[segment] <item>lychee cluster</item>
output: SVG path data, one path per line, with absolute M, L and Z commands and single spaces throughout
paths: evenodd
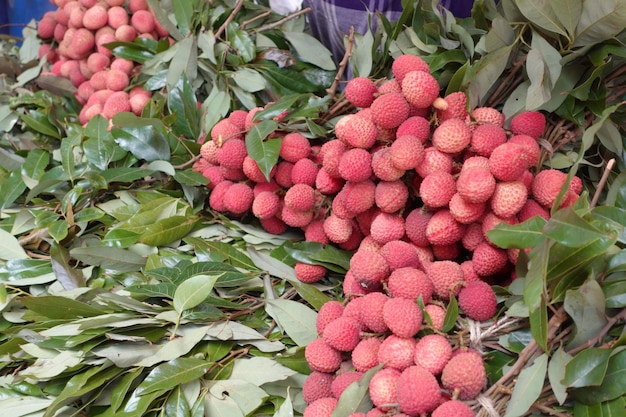
M 487 384 L 487 378 L 482 356 L 478 351 L 464 347 L 454 348 L 445 335 L 432 331 L 437 329 L 435 314 L 432 318 L 427 308 L 424 315 L 413 297 L 409 298 L 390 296 L 383 292 L 371 292 L 363 296 L 350 298 L 346 304 L 336 301 L 329 301 L 320 308 L 316 324 L 319 337 L 308 344 L 305 350 L 305 357 L 312 372 L 303 384 L 302 396 L 308 405 L 304 414 L 312 416 L 330 416 L 344 390 L 354 382 L 359 382 L 367 371 L 379 367 L 369 380 L 368 391 L 374 408 L 366 415 L 449 416 L 474 416 L 473 410 L 463 401 L 474 400 Z M 431 289 L 426 287 L 419 295 L 427 295 Z M 408 270 L 418 270 L 410 267 L 403 267 Z
M 42 44 L 39 51 L 40 57 L 45 57 L 52 65 L 50 69 L 51 74 L 69 79 L 76 88 L 75 97 L 83 106 L 79 115 L 80 123 L 85 124 L 98 113 L 108 119 L 121 112 L 131 112 L 140 115 L 145 105 L 151 98 L 151 93 L 140 86 L 132 87 L 131 81 L 139 65 L 130 60 L 113 56 L 112 52 L 105 45 L 115 41 L 132 42 L 137 38 L 159 39 L 168 37 L 168 33 L 160 24 L 150 9 L 146 0 L 50 0 L 59 8 L 44 14 L 38 23 L 38 34 L 41 39 L 51 42 Z

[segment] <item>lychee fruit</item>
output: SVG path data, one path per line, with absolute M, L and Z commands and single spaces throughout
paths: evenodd
M 313 209 L 315 202 L 315 190 L 310 186 L 306 184 L 295 184 L 287 190 L 284 196 L 284 204 L 290 208 L 297 211 L 307 211 Z
M 564 185 L 567 179 L 567 174 L 555 169 L 545 169 L 536 174 L 531 186 L 532 194 L 533 198 L 540 204 L 547 209 L 551 209 L 555 202 L 557 197 Z
M 332 300 L 323 304 L 320 308 L 317 316 L 316 323 L 316 328 L 319 335 L 321 336 L 326 325 L 335 319 L 341 317 L 344 311 L 344 307 L 342 303 L 336 300 Z
M 359 250 L 360 251 L 355 252 L 350 261 L 350 270 L 358 283 L 367 288 L 375 287 L 388 277 L 390 271 L 387 263 L 383 256 L 379 253 Z
M 344 92 L 347 100 L 356 107 L 360 107 L 362 108 L 370 106 L 374 100 L 374 97 L 378 90 L 378 89 L 374 81 L 366 77 L 354 77 L 348 81 L 345 87 Z
M 379 364 L 378 359 L 378 354 L 381 343 L 376 337 L 369 337 L 361 340 L 352 352 L 351 357 L 352 363 L 356 370 L 361 372 L 365 372 Z
M 511 130 L 514 135 L 519 135 L 521 134 L 530 136 L 536 139 L 542 135 L 546 125 L 546 118 L 540 111 L 524 111 L 512 117 L 510 123 Z
M 430 123 L 426 118 L 419 116 L 411 116 L 404 121 L 396 130 L 396 137 L 399 138 L 405 135 L 409 135 L 417 137 L 422 143 L 426 142 L 431 136 Z
M 445 366 L 452 356 L 452 346 L 446 337 L 438 334 L 431 334 L 423 336 L 419 339 L 415 347 L 414 354 L 414 361 L 416 365 L 420 365 L 434 375 L 440 374 Z
M 424 271 L 413 267 L 402 267 L 391 272 L 388 278 L 387 284 L 390 295 L 395 298 L 405 298 L 415 302 L 421 297 L 424 304 L 430 303 L 434 290 L 433 284 Z
M 355 148 L 345 151 L 342 155 L 339 162 L 338 171 L 341 177 L 347 181 L 356 182 L 366 181 L 372 174 L 372 155 L 367 150 L 359 148 Z
M 376 178 L 385 181 L 395 181 L 400 179 L 405 174 L 406 170 L 397 167 L 393 162 L 391 151 L 391 147 L 384 147 L 372 153 L 371 164 L 371 168 Z
M 341 176 L 338 169 L 341 156 L 348 149 L 347 145 L 340 140 L 335 139 L 326 142 L 321 146 L 320 153 L 322 160 L 322 166 L 331 177 L 340 178 Z
M 329 373 L 325 373 L 314 371 L 305 379 L 302 389 L 302 395 L 305 402 L 309 404 L 321 398 L 332 396 L 331 385 L 336 375 Z
M 420 177 L 424 178 L 429 174 L 436 171 L 442 171 L 452 173 L 453 159 L 451 155 L 440 151 L 433 147 L 425 148 L 424 154 L 424 158 L 422 162 L 415 170 Z
M 550 215 L 549 211 L 534 200 L 530 198 L 526 200 L 523 206 L 517 214 L 517 216 L 520 222 L 523 222 L 535 216 L 539 216 L 549 221 Z
M 294 267 L 295 273 L 296 278 L 300 281 L 306 283 L 314 283 L 319 281 L 326 275 L 327 271 L 326 267 L 322 265 L 313 264 L 309 264 L 302 262 L 296 262 Z
M 478 124 L 487 124 L 485 123 L 493 124 L 500 127 L 504 125 L 505 118 L 504 114 L 503 114 L 496 109 L 491 107 L 477 107 L 471 111 L 471 118 Z
M 404 182 L 400 180 L 395 181 L 380 181 L 375 186 L 375 205 L 382 211 L 388 213 L 396 212 L 405 207 L 408 200 L 409 194 L 408 188 Z
M 489 169 L 495 178 L 501 181 L 514 181 L 520 178 L 524 172 L 528 167 L 528 160 L 523 146 L 515 143 L 507 142 L 498 146 L 494 149 L 489 157 Z
M 334 372 L 340 367 L 342 360 L 342 355 L 340 351 L 332 347 L 322 338 L 317 338 L 310 342 L 305 349 L 305 358 L 311 370 L 314 371 L 329 373 Z
M 417 208 L 410 211 L 405 220 L 405 232 L 410 241 L 417 246 L 424 247 L 431 245 L 426 235 L 426 229 L 429 222 L 433 215 L 434 214 L 421 208 Z
M 408 118 L 409 112 L 409 105 L 402 93 L 390 93 L 381 95 L 374 100 L 371 105 L 372 119 L 375 124 L 383 128 L 390 129 L 397 127 Z
M 363 378 L 363 373 L 358 371 L 351 371 L 343 373 L 336 376 L 331 385 L 331 389 L 333 397 L 339 399 L 344 390 L 350 385 L 354 382 L 358 382 Z
M 434 375 L 419 365 L 414 365 L 404 370 L 398 379 L 396 396 L 398 405 L 401 411 L 411 416 L 415 416 L 424 415 L 434 410 L 440 403 L 441 396 L 439 384 Z
M 497 216 L 505 218 L 511 217 L 518 213 L 524 205 L 528 197 L 528 190 L 524 183 L 520 181 L 511 181 L 509 182 L 498 182 L 491 198 L 491 209 Z
M 328 323 L 324 329 L 322 337 L 328 345 L 340 351 L 350 351 L 354 349 L 360 340 L 360 326 L 359 322 L 347 317 L 342 316 Z
M 392 333 L 400 337 L 407 338 L 413 337 L 420 330 L 423 316 L 421 310 L 415 301 L 403 298 L 389 298 L 383 307 L 382 316 L 385 323 Z
M 452 197 L 456 192 L 456 182 L 452 174 L 444 171 L 436 171 L 426 175 L 420 185 L 419 190 L 419 194 L 425 206 L 431 208 L 447 207 Z
M 460 241 L 464 234 L 465 226 L 455 220 L 448 209 L 441 209 L 433 214 L 426 227 L 426 237 L 431 245 L 449 245 L 454 243 Z
M 269 191 L 263 191 L 255 196 L 252 205 L 252 212 L 255 217 L 260 218 L 267 218 L 275 216 L 279 212 L 281 207 L 280 202 L 280 198 L 276 193 Z
M 476 126 L 472 133 L 469 149 L 473 152 L 480 156 L 489 157 L 495 148 L 503 144 L 507 141 L 506 131 L 501 127 L 493 124 L 488 123 Z
M 467 283 L 461 290 L 458 297 L 458 302 L 460 307 L 469 318 L 478 321 L 483 321 L 491 319 L 497 311 L 497 300 L 494 292 L 490 285 L 483 281 L 480 280 Z
M 363 298 L 361 313 L 361 319 L 364 325 L 371 331 L 377 333 L 381 333 L 387 331 L 388 327 L 383 318 L 383 308 L 385 304 L 389 299 L 388 296 L 380 292 L 373 292 L 365 295 Z
M 401 371 L 414 364 L 414 351 L 416 344 L 416 340 L 412 337 L 400 337 L 394 334 L 393 334 L 386 337 L 381 344 L 378 351 L 378 363 L 384 365 L 384 367 L 390 367 Z
M 469 145 L 472 138 L 472 133 L 470 129 L 467 125 L 464 120 L 453 118 L 443 121 L 434 131 L 432 137 L 432 143 L 435 148 L 442 152 L 452 154 L 460 152 L 464 150 Z
M 464 283 L 464 279 L 463 272 L 460 265 L 456 262 L 449 260 L 445 260 L 441 261 L 435 261 L 428 265 L 426 272 L 433 285 L 434 292 L 440 299 L 448 300 L 451 294 L 458 295 Z
M 475 417 L 475 415 L 471 408 L 465 403 L 461 401 L 457 400 L 448 400 L 440 405 L 432 412 L 431 417 Z
M 321 398 L 309 404 L 304 411 L 303 417 L 331 417 L 332 414 L 337 405 L 338 401 L 335 397 L 326 397 L 325 398 Z
M 401 215 L 393 213 L 387 213 L 381 212 L 376 215 L 372 221 L 370 229 L 370 236 L 377 242 L 383 244 L 395 240 L 400 240 L 405 234 L 404 218 Z
M 400 83 L 402 82 L 406 74 L 412 71 L 423 71 L 429 73 L 430 69 L 428 65 L 425 60 L 420 57 L 415 55 L 404 54 L 395 58 L 392 64 L 392 73 L 395 79 Z
M 377 186 L 370 179 L 359 182 L 346 182 L 343 188 L 337 198 L 341 198 L 344 208 L 354 215 L 364 212 L 373 207 L 375 203 Z
M 446 312 L 443 307 L 436 304 L 427 304 L 424 308 L 425 313 L 424 316 L 425 322 L 430 325 L 433 329 L 437 330 L 441 330 L 443 328 Z
M 479 220 L 482 216 L 486 207 L 485 203 L 472 203 L 467 201 L 457 192 L 452 197 L 448 205 L 449 207 L 450 213 L 455 220 L 462 224 L 470 224 Z
M 229 187 L 224 194 L 224 205 L 227 211 L 235 215 L 241 215 L 247 212 L 251 209 L 254 199 L 254 194 L 252 188 L 248 185 L 244 183 L 236 183 Z
M 474 167 L 462 170 L 456 182 L 457 191 L 462 198 L 468 202 L 476 204 L 485 203 L 492 196 L 496 186 L 496 180 L 491 172 L 486 169 L 478 167 Z
M 393 240 L 386 243 L 380 248 L 380 252 L 387 262 L 391 271 L 406 267 L 418 268 L 421 264 L 414 245 L 408 242 L 401 240 Z
M 527 164 L 529 168 L 537 164 L 540 158 L 541 154 L 541 150 L 538 143 L 536 139 L 528 135 L 516 135 L 509 138 L 508 142 L 518 144 L 522 146 L 526 155 L 527 159 Z
M 421 140 L 416 135 L 405 134 L 401 136 L 398 136 L 396 140 L 391 143 L 389 154 L 394 166 L 402 170 L 408 170 L 417 168 L 423 160 L 425 156 L 424 148 Z
M 402 92 L 408 103 L 418 108 L 425 108 L 431 106 L 431 105 L 439 95 L 440 88 L 436 79 L 429 72 L 423 71 L 413 71 L 406 73 L 401 82 Z
M 335 132 L 338 139 L 343 141 L 347 144 L 352 147 L 367 149 L 371 148 L 375 144 L 377 137 L 377 127 L 371 119 L 354 114 L 342 117 L 335 127 Z
M 465 121 L 468 116 L 467 105 L 467 95 L 463 92 L 453 92 L 444 97 L 445 104 L 440 104 L 437 110 L 437 117 L 440 122 L 453 118 Z
M 394 408 L 397 401 L 397 394 L 398 380 L 401 374 L 401 372 L 394 368 L 384 368 L 377 371 L 372 377 L 369 384 L 369 390 L 370 398 L 373 404 L 382 411 L 386 411 Z
M 443 369 L 441 377 L 442 386 L 451 392 L 453 398 L 457 398 L 461 400 L 470 400 L 476 398 L 483 388 L 487 381 L 485 368 L 481 355 L 474 351 L 465 351 L 453 355 L 453 356 Z
M 342 218 L 337 216 L 334 212 L 324 219 L 323 228 L 326 235 L 331 242 L 338 243 L 343 243 L 349 240 L 354 231 L 353 230 L 353 225 L 351 220 L 346 218 Z

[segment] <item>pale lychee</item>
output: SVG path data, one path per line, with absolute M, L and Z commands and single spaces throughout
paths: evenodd
M 470 129 L 466 124 L 464 120 L 454 118 L 443 121 L 434 131 L 432 137 L 432 143 L 435 148 L 444 153 L 457 153 L 462 151 L 469 145 L 472 138 L 472 133 Z
M 359 250 L 352 257 L 350 261 L 350 270 L 358 283 L 367 288 L 378 285 L 379 284 L 388 277 L 390 271 L 387 263 L 383 256 L 379 253 Z
M 431 326 L 436 330 L 440 330 L 443 328 L 446 312 L 443 307 L 436 304 L 427 304 L 424 309 L 425 313 L 424 316 L 425 322 Z
M 471 111 L 471 118 L 478 124 L 483 124 L 488 123 L 496 125 L 502 127 L 504 124 L 505 118 L 504 114 L 503 114 L 496 109 L 491 107 L 477 107 Z
M 381 344 L 378 351 L 378 363 L 387 368 L 389 367 L 402 371 L 410 366 L 414 365 L 414 351 L 416 344 L 416 340 L 412 337 L 400 337 L 394 334 L 391 334 L 384 339 Z
M 379 179 L 385 181 L 392 181 L 399 180 L 404 175 L 406 171 L 396 166 L 393 161 L 390 147 L 383 147 L 373 153 L 371 161 L 371 167 L 374 175 Z
M 457 190 L 460 196 L 465 200 L 471 203 L 477 204 L 484 203 L 492 197 L 496 184 L 496 180 L 489 170 L 478 167 L 473 167 L 461 171 L 456 183 Z
M 555 169 L 547 169 L 539 172 L 535 177 L 531 185 L 532 195 L 535 200 L 544 207 L 550 209 L 554 204 L 558 195 L 563 187 L 567 179 L 567 174 Z
M 485 211 L 486 203 L 472 203 L 466 200 L 457 192 L 452 197 L 448 205 L 449 207 L 450 213 L 455 220 L 462 224 L 470 224 L 480 219 Z
M 511 217 L 518 213 L 524 205 L 528 197 L 528 190 L 524 183 L 520 181 L 512 181 L 508 182 L 497 182 L 490 204 L 492 210 L 497 216 L 506 218 Z
M 345 115 L 337 124 L 335 130 L 338 139 L 344 141 L 348 146 L 366 149 L 370 148 L 375 144 L 377 137 L 377 127 L 371 119 L 354 114 L 356 115 Z
M 541 150 L 538 143 L 536 139 L 528 135 L 514 135 L 509 140 L 510 143 L 515 143 L 521 145 L 527 157 L 527 163 L 529 168 L 537 164 L 540 158 L 541 154 Z
M 453 159 L 451 155 L 440 151 L 434 147 L 430 147 L 425 149 L 423 162 L 418 165 L 418 167 L 414 170 L 423 178 L 429 174 L 436 171 L 442 171 L 450 173 L 452 172 L 453 163 Z
M 374 206 L 375 202 L 377 186 L 370 179 L 359 182 L 346 182 L 340 193 L 334 198 L 342 198 L 342 203 L 346 210 L 355 215 L 362 213 Z
M 397 401 L 397 392 L 398 380 L 401 374 L 401 372 L 394 368 L 384 368 L 377 371 L 372 377 L 369 384 L 369 392 L 372 403 L 381 410 L 386 411 L 393 408 Z
M 361 318 L 363 323 L 371 332 L 380 333 L 387 331 L 388 327 L 383 319 L 383 307 L 390 297 L 380 292 L 373 292 L 365 295 L 363 298 L 361 313 Z
M 279 154 L 280 157 L 289 162 L 294 163 L 301 159 L 308 157 L 311 151 L 310 141 L 300 133 L 296 132 L 290 132 L 282 138 Z
M 297 262 L 294 266 L 295 275 L 298 280 L 305 283 L 314 283 L 319 281 L 327 274 L 327 269 L 322 265 L 310 264 L 302 262 Z
M 441 380 L 443 387 L 450 391 L 453 397 L 463 400 L 470 400 L 476 398 L 483 388 L 487 381 L 485 368 L 482 358 L 477 352 L 471 351 L 465 351 L 454 355 L 446 365 L 442 372 Z
M 350 237 L 353 233 L 353 227 L 351 219 L 342 218 L 338 216 L 334 213 L 332 213 L 324 219 L 323 228 L 326 235 L 331 242 L 338 243 L 343 243 L 349 240 Z
M 375 186 L 375 205 L 382 211 L 388 213 L 392 213 L 404 208 L 408 200 L 409 194 L 408 186 L 402 181 L 399 180 L 395 181 L 380 181 Z
M 351 357 L 353 365 L 357 371 L 364 372 L 378 365 L 378 354 L 381 343 L 376 337 L 369 337 L 361 340 L 352 352 Z
M 448 209 L 441 209 L 433 214 L 426 227 L 426 237 L 431 245 L 449 245 L 454 243 L 460 241 L 464 233 L 465 227 L 464 225 L 456 221 Z

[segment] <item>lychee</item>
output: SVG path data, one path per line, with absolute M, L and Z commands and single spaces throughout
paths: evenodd
M 387 262 L 391 271 L 406 267 L 418 268 L 421 264 L 414 245 L 408 242 L 401 240 L 393 240 L 386 243 L 380 248 L 380 252 Z
M 558 195 L 563 187 L 567 179 L 567 174 L 555 169 L 546 169 L 537 173 L 531 185 L 532 195 L 535 200 L 544 207 L 548 209 L 552 208 Z
M 347 181 L 360 182 L 369 178 L 372 174 L 372 155 L 367 150 L 359 148 L 354 148 L 348 150 L 343 153 L 340 159 L 338 169 L 340 176 Z
M 434 375 L 419 365 L 414 365 L 404 370 L 398 379 L 396 396 L 398 405 L 401 411 L 411 416 L 415 416 L 424 415 L 434 410 L 440 403 L 441 396 L 439 384 Z
M 322 336 L 328 345 L 340 351 L 350 351 L 354 349 L 360 340 L 360 326 L 359 322 L 347 317 L 342 316 L 332 321 L 325 326 Z
M 414 351 L 416 344 L 416 340 L 412 337 L 400 337 L 394 334 L 393 334 L 386 337 L 381 344 L 378 351 L 378 363 L 383 365 L 388 368 L 394 368 L 400 371 L 402 371 L 412 365 L 414 365 Z
M 395 79 L 400 83 L 402 82 L 406 74 L 412 71 L 423 71 L 429 73 L 430 71 L 428 64 L 421 57 L 414 55 L 404 54 L 395 58 L 392 64 L 392 73 Z
M 527 158 L 527 164 L 529 168 L 537 164 L 540 158 L 541 154 L 541 150 L 538 143 L 536 139 L 528 135 L 516 135 L 509 138 L 509 142 L 518 144 L 522 146 Z
M 521 134 L 530 136 L 536 139 L 542 135 L 546 125 L 546 118 L 540 111 L 524 111 L 512 117 L 510 123 L 511 130 L 515 136 Z
M 423 71 L 413 71 L 406 73 L 401 83 L 402 93 L 408 103 L 418 108 L 425 108 L 430 106 L 435 100 L 438 97 L 440 88 L 436 79 L 429 72 Z
M 418 332 L 421 327 L 422 319 L 422 312 L 415 301 L 403 298 L 389 298 L 383 308 L 382 315 L 385 323 L 392 333 L 400 337 L 407 338 L 413 337 Z
M 326 325 L 337 318 L 341 317 L 344 311 L 344 307 L 342 303 L 336 300 L 332 300 L 323 304 L 320 308 L 317 316 L 316 323 L 316 328 L 319 335 L 321 336 Z
M 404 219 L 401 215 L 393 213 L 387 213 L 381 212 L 376 215 L 372 221 L 370 229 L 370 234 L 373 239 L 379 243 L 384 244 L 393 240 L 399 240 L 404 236 L 405 232 Z
M 462 224 L 470 224 L 480 219 L 485 211 L 485 203 L 472 203 L 467 201 L 457 192 L 452 197 L 448 205 L 449 207 L 450 213 L 456 221 Z
M 397 167 L 393 162 L 391 151 L 391 147 L 385 147 L 376 151 L 372 154 L 371 167 L 374 175 L 379 179 L 385 181 L 395 181 L 400 179 L 405 174 L 406 170 Z
M 235 215 L 241 215 L 247 212 L 251 209 L 254 199 L 254 194 L 252 188 L 248 185 L 244 183 L 236 183 L 229 187 L 224 194 L 224 205 L 227 211 Z
M 359 182 L 346 182 L 338 197 L 342 199 L 343 207 L 351 213 L 355 215 L 366 211 L 374 206 L 375 202 L 377 186 L 370 179 Z
M 409 189 L 403 181 L 398 180 L 396 181 L 380 181 L 375 186 L 375 205 L 382 211 L 388 213 L 396 212 L 405 207 L 409 196 Z
M 309 404 L 306 408 L 303 413 L 303 417 L 331 417 L 332 414 L 337 405 L 338 401 L 335 397 L 326 397 L 325 398 L 321 398 Z
M 402 93 L 390 93 L 381 95 L 374 100 L 371 105 L 372 119 L 375 124 L 383 128 L 391 129 L 397 127 L 408 118 L 409 112 L 409 105 Z
M 395 298 L 405 298 L 415 302 L 421 297 L 424 304 L 430 303 L 434 289 L 433 285 L 425 272 L 414 267 L 403 267 L 393 270 L 389 275 L 387 284 L 390 295 Z
M 426 142 L 430 137 L 431 133 L 430 128 L 430 122 L 426 118 L 419 116 L 411 116 L 404 121 L 396 130 L 396 137 L 399 138 L 405 135 L 409 135 L 417 137 L 422 143 Z
M 370 79 L 366 77 L 355 77 L 350 79 L 346 85 L 344 91 L 346 98 L 350 103 L 357 107 L 369 107 L 372 103 L 374 99 L 374 95 L 376 94 L 378 89 L 375 83 Z
M 354 114 L 356 115 L 346 115 L 338 122 L 335 128 L 335 132 L 338 139 L 343 141 L 348 145 L 352 147 L 367 149 L 371 148 L 375 144 L 377 137 L 377 127 L 371 119 Z
M 350 385 L 354 382 L 358 382 L 363 378 L 363 373 L 358 371 L 351 371 L 343 373 L 336 376 L 331 385 L 331 390 L 333 397 L 339 399 L 344 390 Z
M 452 173 L 453 161 L 451 154 L 444 153 L 438 150 L 434 147 L 430 147 L 425 149 L 423 161 L 415 170 L 421 178 L 425 178 L 429 174 L 436 171 L 442 171 Z
M 255 196 L 251 207 L 253 215 L 258 218 L 267 218 L 275 216 L 279 211 L 281 207 L 280 202 L 280 198 L 276 193 L 269 191 L 263 191 Z
M 313 219 L 315 213 L 311 210 L 307 211 L 302 211 L 294 210 L 284 204 L 280 213 L 280 218 L 288 225 L 292 227 L 303 228 L 307 226 Z
M 431 322 L 427 324 L 431 325 L 435 330 L 440 330 L 443 328 L 446 312 L 443 307 L 436 304 L 427 304 L 424 309 L 425 312 L 424 317 L 425 321 Z
M 426 227 L 426 237 L 431 245 L 449 245 L 454 243 L 460 241 L 464 234 L 465 226 L 455 220 L 448 209 L 441 209 L 433 214 Z
M 426 230 L 428 223 L 434 214 L 421 208 L 417 208 L 410 211 L 406 218 L 405 225 L 406 236 L 410 239 L 410 241 L 417 246 L 425 247 L 431 245 L 426 235 Z
M 471 408 L 465 403 L 461 401 L 457 400 L 448 400 L 440 405 L 432 412 L 431 417 L 475 417 L 475 415 Z
M 485 123 L 493 124 L 500 127 L 504 125 L 505 118 L 504 114 L 503 114 L 496 109 L 491 107 L 477 107 L 471 111 L 471 118 L 478 124 L 487 124 Z
M 354 349 L 351 355 L 352 363 L 356 370 L 361 372 L 365 372 L 378 365 L 378 353 L 381 343 L 376 337 L 372 337 L 362 339 Z
M 472 133 L 469 149 L 473 152 L 480 156 L 489 157 L 495 148 L 507 141 L 506 131 L 501 127 L 494 124 L 487 123 L 476 126 Z
M 443 98 L 446 104 L 440 105 L 437 109 L 437 117 L 440 122 L 453 118 L 465 121 L 468 115 L 467 106 L 467 95 L 463 92 L 454 92 L 447 95 Z
M 393 368 L 384 368 L 377 371 L 372 377 L 369 384 L 369 392 L 372 403 L 381 410 L 386 411 L 394 408 L 394 407 L 397 402 L 397 392 L 398 380 L 401 374 L 401 372 Z
M 517 216 L 520 222 L 523 222 L 535 216 L 539 216 L 549 221 L 550 215 L 549 211 L 534 200 L 530 198 L 526 200 L 523 206 L 517 214 Z
M 353 227 L 351 219 L 342 218 L 338 216 L 334 213 L 332 213 L 324 219 L 323 228 L 326 235 L 331 242 L 338 243 L 342 243 L 347 241 L 353 233 Z
M 462 151 L 469 145 L 472 138 L 472 133 L 470 129 L 466 124 L 464 120 L 454 118 L 443 121 L 434 131 L 432 137 L 432 145 L 441 152 L 454 154 Z
M 301 159 L 308 157 L 311 150 L 311 146 L 309 140 L 300 133 L 296 132 L 292 132 L 282 137 L 279 153 L 280 157 L 289 162 L 294 163 Z
M 447 300 L 450 298 L 450 294 L 458 295 L 464 283 L 463 271 L 458 263 L 450 260 L 445 260 L 443 261 L 435 261 L 428 265 L 426 272 L 433 285 L 435 294 L 442 299 Z
M 309 264 L 302 262 L 296 262 L 294 267 L 295 273 L 296 278 L 300 281 L 306 283 L 314 283 L 319 281 L 326 275 L 327 269 L 322 265 L 313 264 Z
M 490 285 L 483 281 L 478 280 L 467 283 L 461 290 L 458 297 L 458 302 L 460 307 L 469 318 L 478 321 L 483 321 L 491 319 L 497 311 L 497 300 L 494 292 Z
M 414 352 L 414 360 L 416 365 L 420 365 L 434 375 L 440 374 L 445 366 L 452 356 L 452 346 L 446 337 L 438 334 L 430 334 L 422 337 L 417 342 Z
M 441 380 L 443 387 L 451 392 L 453 398 L 457 398 L 461 400 L 470 400 L 476 398 L 483 388 L 487 381 L 485 368 L 481 355 L 474 351 L 465 351 L 454 355 L 442 370 Z
M 361 319 L 364 325 L 371 331 L 377 333 L 381 333 L 387 331 L 388 327 L 383 319 L 383 308 L 389 297 L 380 292 L 373 292 L 365 295 L 363 298 L 361 313 Z
M 425 206 L 431 208 L 447 207 L 452 197 L 456 192 L 456 182 L 452 174 L 444 171 L 436 171 L 426 175 L 420 185 L 419 190 L 419 194 Z
M 498 182 L 491 198 L 491 209 L 497 216 L 506 218 L 511 217 L 518 213 L 524 205 L 527 200 L 528 194 L 528 190 L 522 181 L 511 181 L 509 182 Z
M 325 372 L 327 373 L 334 372 L 340 367 L 342 360 L 342 355 L 340 351 L 332 347 L 322 338 L 317 338 L 310 342 L 305 349 L 305 357 L 312 371 Z
M 496 180 L 490 171 L 479 167 L 472 167 L 474 168 L 463 169 L 457 179 L 456 183 L 457 191 L 462 198 L 468 202 L 476 204 L 485 203 L 492 196 L 496 186 Z
M 321 146 L 320 153 L 322 160 L 322 166 L 331 177 L 340 178 L 341 176 L 338 169 L 341 156 L 348 149 L 347 145 L 338 139 L 334 139 L 326 142 Z
M 369 288 L 378 284 L 379 284 L 388 277 L 390 271 L 387 263 L 383 256 L 379 253 L 359 250 L 360 251 L 355 252 L 350 261 L 350 270 L 358 283 L 365 287 Z
M 421 141 L 416 135 L 405 134 L 399 137 L 391 143 L 389 154 L 391 158 L 393 165 L 402 170 L 408 170 L 417 168 L 423 160 L 425 156 L 424 148 Z
M 494 149 L 489 157 L 489 169 L 495 178 L 501 181 L 514 181 L 520 178 L 523 173 L 528 167 L 528 159 L 523 146 L 515 143 L 507 142 L 498 146 Z
M 314 371 L 305 379 L 302 389 L 302 395 L 305 402 L 309 404 L 321 398 L 332 396 L 331 385 L 335 377 L 333 374 Z

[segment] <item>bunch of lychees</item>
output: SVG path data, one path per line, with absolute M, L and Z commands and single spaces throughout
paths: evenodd
M 40 38 L 52 42 L 42 44 L 39 53 L 41 57 L 45 56 L 52 65 L 50 70 L 51 74 L 69 79 L 76 88 L 75 97 L 83 106 L 79 115 L 80 122 L 84 124 L 98 113 L 108 119 L 121 112 L 131 112 L 140 115 L 145 105 L 150 99 L 151 93 L 140 86 L 130 88 L 130 80 L 139 66 L 130 60 L 113 56 L 112 51 L 103 45 L 116 41 L 131 42 L 138 38 L 160 39 L 168 37 L 168 33 L 160 24 L 149 7 L 146 0 L 50 0 L 59 8 L 44 14 L 38 23 L 38 34 Z

